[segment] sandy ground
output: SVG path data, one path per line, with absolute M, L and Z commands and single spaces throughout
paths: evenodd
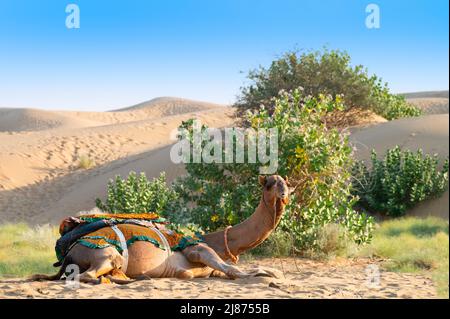
M 95 198 L 104 196 L 108 180 L 118 174 L 125 176 L 131 171 L 146 172 L 148 177 L 157 177 L 161 171 L 166 171 L 169 182 L 183 173 L 183 167 L 172 163 L 169 157 L 170 146 L 174 141 L 170 139 L 170 133 L 184 120 L 195 117 L 211 127 L 233 126 L 232 108 L 213 104 L 172 98 L 160 98 L 128 108 L 111 112 L 84 112 L 46 111 L 30 109 L 0 109 L 0 223 L 24 221 L 33 225 L 48 223 L 57 224 L 62 217 L 93 208 Z M 433 285 L 429 279 L 422 276 L 382 272 L 380 287 L 367 287 L 365 283 L 367 278 L 366 269 L 369 261 L 322 263 L 304 260 L 293 260 L 265 259 L 257 263 L 280 269 L 286 276 L 281 279 L 257 278 L 241 280 L 197 279 L 190 281 L 171 279 L 156 279 L 123 286 L 111 285 L 92 286 L 82 284 L 79 290 L 67 290 L 62 282 L 40 283 L 30 283 L 20 279 L 0 279 L 0 298 L 180 298 L 267 298 L 271 297 L 294 298 L 435 298 Z M 447 114 L 430 115 L 414 119 L 406 119 L 385 123 L 378 121 L 373 126 L 353 127 L 351 138 L 358 158 L 367 159 L 372 147 L 381 153 L 397 144 L 411 149 L 422 148 L 426 152 L 437 152 L 443 157 L 448 156 L 448 111 Z M 411 213 L 421 216 L 437 215 L 448 219 L 448 191 L 443 197 L 422 204 Z M 95 163 L 91 169 L 78 168 L 80 156 L 87 156 Z M 248 261 L 243 264 L 244 268 L 254 266 L 257 261 Z
M 423 276 L 380 271 L 379 276 L 368 277 L 373 273 L 372 268 L 375 264 L 368 260 L 348 261 L 338 261 L 325 263 L 301 259 L 262 259 L 243 262 L 242 269 L 251 268 L 257 266 L 275 268 L 281 271 L 283 275 L 279 279 L 263 277 L 233 280 L 228 280 L 213 278 L 187 280 L 171 279 L 154 279 L 132 283 L 127 285 L 105 284 L 100 285 L 80 284 L 79 289 L 71 289 L 66 286 L 64 281 L 50 282 L 26 282 L 22 279 L 6 279 L 0 280 L 0 299 L 9 298 L 150 298 L 203 298 L 207 299 L 216 298 L 437 298 L 432 281 L 428 278 Z M 372 282 L 367 278 L 375 278 Z

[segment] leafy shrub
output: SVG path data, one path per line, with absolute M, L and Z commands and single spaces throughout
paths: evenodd
M 332 95 L 333 99 L 338 95 L 343 95 L 343 102 L 348 107 L 359 107 L 372 110 L 390 120 L 401 117 L 410 116 L 418 116 L 421 110 L 410 104 L 402 97 L 391 94 L 386 84 L 383 85 L 381 80 L 375 75 L 369 76 L 367 71 L 362 65 L 352 66 L 350 57 L 347 53 L 337 50 L 330 50 L 324 49 L 323 52 L 317 51 L 307 53 L 291 52 L 286 53 L 280 58 L 272 62 L 269 68 L 261 67 L 248 73 L 248 78 L 252 84 L 241 88 L 241 93 L 235 105 L 238 109 L 238 113 L 242 116 L 248 110 L 258 110 L 261 104 L 269 107 L 273 106 L 271 99 L 277 96 L 280 90 L 292 90 L 302 86 L 305 95 L 317 96 L 321 94 Z
M 424 155 L 421 150 L 414 153 L 408 150 L 402 151 L 398 146 L 393 149 L 388 150 L 384 158 L 380 160 L 377 157 L 376 151 L 372 151 L 371 161 L 372 165 L 370 171 L 363 161 L 356 162 L 353 171 L 354 180 L 353 185 L 353 194 L 359 197 L 359 204 L 372 211 L 384 213 L 390 216 L 400 216 L 404 214 L 407 209 L 426 199 L 439 196 L 445 191 L 448 185 L 448 168 L 449 162 L 446 160 L 441 171 L 438 170 L 438 160 L 437 156 Z
M 298 185 L 295 194 L 291 194 L 290 203 L 279 226 L 280 230 L 292 235 L 297 251 L 307 247 L 316 246 L 318 232 L 322 226 L 331 223 L 339 223 L 344 226 L 348 237 L 359 244 L 370 240 L 373 223 L 372 218 L 356 213 L 352 208 L 355 200 L 350 193 L 350 172 L 353 163 L 348 138 L 334 129 L 327 129 L 321 119 L 327 113 L 343 107 L 339 95 L 334 100 L 330 96 L 320 95 L 316 98 L 302 96 L 300 89 L 291 93 L 281 92 L 270 114 L 267 109 L 263 108 L 255 112 L 249 112 L 246 118 L 254 129 L 277 128 L 279 136 L 278 147 L 278 174 L 282 176 L 287 175 L 292 183 Z M 260 163 L 249 163 L 246 159 L 245 163 L 186 163 L 187 175 L 177 182 L 176 187 L 181 199 L 179 215 L 173 217 L 199 224 L 203 229 L 209 231 L 242 221 L 253 213 L 261 197 L 261 189 L 257 180 Z M 188 130 L 187 138 L 192 139 L 192 122 L 184 122 L 182 127 Z M 236 156 L 236 147 L 232 155 Z
M 380 80 L 378 80 L 373 87 L 373 89 L 370 97 L 372 101 L 372 107 L 373 111 L 382 116 L 388 120 L 391 120 L 406 117 L 412 117 L 419 116 L 423 113 L 419 108 L 409 103 L 407 103 L 404 96 L 391 94 L 387 86 L 382 84 Z
M 102 210 L 111 213 L 140 213 L 155 212 L 162 215 L 166 214 L 167 209 L 177 197 L 176 193 L 166 185 L 165 172 L 161 173 L 159 177 L 154 179 L 150 182 L 146 177 L 145 173 L 141 173 L 138 177 L 135 172 L 131 172 L 126 180 L 122 179 L 120 176 L 116 176 L 115 181 L 111 180 L 108 182 L 106 203 L 103 203 L 98 197 L 96 200 L 96 206 Z

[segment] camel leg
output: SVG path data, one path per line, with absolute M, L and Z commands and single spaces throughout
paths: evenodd
M 27 280 L 32 281 L 36 281 L 47 280 L 49 281 L 60 280 L 63 275 L 64 275 L 67 265 L 71 263 L 71 261 L 72 261 L 70 257 L 66 257 L 63 262 L 57 274 L 54 275 L 38 274 L 33 275 Z
M 100 283 L 105 282 L 100 277 L 109 273 L 116 269 L 120 269 L 121 265 L 121 260 L 112 256 L 107 256 L 107 257 L 96 261 L 84 272 L 78 276 L 80 282 L 89 283 Z
M 188 247 L 183 250 L 184 255 L 190 262 L 195 263 L 200 263 L 205 265 L 215 270 L 219 271 L 223 273 L 228 277 L 232 279 L 237 278 L 242 278 L 250 276 L 250 275 L 242 271 L 237 267 L 228 264 L 224 262 L 216 252 L 211 248 L 205 244 L 200 244 Z
M 194 278 L 194 275 L 192 271 L 185 269 L 180 268 L 180 269 L 175 272 L 175 277 L 179 279 L 190 279 Z

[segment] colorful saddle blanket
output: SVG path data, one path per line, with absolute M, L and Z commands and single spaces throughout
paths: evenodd
M 165 246 L 157 232 L 154 229 L 132 224 L 118 224 L 117 226 L 124 236 L 128 247 L 137 241 L 147 241 L 159 248 L 165 250 Z M 105 248 L 110 246 L 114 246 L 122 254 L 122 249 L 120 241 L 115 231 L 110 227 L 105 227 L 80 238 L 76 242 L 90 248 Z M 182 250 L 188 246 L 195 245 L 203 241 L 200 235 L 192 236 L 187 236 L 168 229 L 158 229 L 166 239 L 172 251 L 178 251 Z
M 84 215 L 77 217 L 73 217 L 71 216 L 64 219 L 60 224 L 59 231 L 62 236 L 71 231 L 78 226 L 96 222 L 101 221 L 109 221 L 112 223 L 119 223 L 123 222 L 127 220 L 139 220 L 144 223 L 153 224 L 157 223 L 162 224 L 167 224 L 168 222 L 157 214 L 155 213 L 126 213 L 108 214 L 96 214 Z
M 61 223 L 59 228 L 61 237 L 57 242 L 55 248 L 56 254 L 58 261 L 54 266 L 59 266 L 62 262 L 69 250 L 77 243 L 90 248 L 99 249 L 113 246 L 122 254 L 122 248 L 120 239 L 117 234 L 111 227 L 115 225 L 124 235 L 127 247 L 138 241 L 146 241 L 151 243 L 161 249 L 166 250 L 163 240 L 154 228 L 156 227 L 164 237 L 172 251 L 179 251 L 189 246 L 204 242 L 202 235 L 198 233 L 192 236 L 185 235 L 181 233 L 168 229 L 163 225 L 168 223 L 165 219 L 154 213 L 150 213 L 134 214 L 128 213 L 126 214 L 101 214 L 85 215 L 77 217 L 67 217 Z
M 78 217 L 85 222 L 92 222 L 100 220 L 111 219 L 118 221 L 122 221 L 132 219 L 149 221 L 149 222 L 166 224 L 169 222 L 164 218 L 155 213 L 117 213 L 113 214 L 97 214 L 83 215 Z

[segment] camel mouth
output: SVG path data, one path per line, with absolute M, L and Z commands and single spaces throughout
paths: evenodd
M 278 197 L 277 201 L 282 203 L 283 205 L 287 205 L 289 201 L 288 196 L 283 196 L 285 197 L 278 196 Z
M 289 194 L 288 193 L 285 193 L 281 194 L 277 194 L 277 198 L 281 200 L 284 200 L 288 198 Z

